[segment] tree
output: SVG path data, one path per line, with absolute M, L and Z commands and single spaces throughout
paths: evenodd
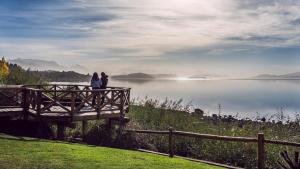
M 9 73 L 9 65 L 7 61 L 6 61 L 4 57 L 2 57 L 2 60 L 0 62 L 0 67 L 1 65 L 0 70 L 0 78 L 1 82 L 5 77 L 7 77 Z

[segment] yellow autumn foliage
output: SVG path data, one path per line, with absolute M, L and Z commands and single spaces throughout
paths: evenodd
M 1 79 L 8 75 L 9 73 L 9 65 L 7 61 L 6 61 L 4 57 L 3 56 L 1 62 L 0 67 L 1 65 L 0 70 L 0 77 Z

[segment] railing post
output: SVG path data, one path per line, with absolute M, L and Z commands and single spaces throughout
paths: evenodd
M 22 105 L 24 117 L 25 120 L 29 119 L 28 118 L 28 111 L 29 109 L 28 100 L 27 96 L 28 98 L 28 91 L 27 89 L 23 87 L 22 90 Z
M 97 101 L 97 110 L 96 108 L 97 115 L 97 119 L 100 119 L 100 114 L 101 100 L 101 93 L 98 88 L 96 95 L 97 93 L 96 97 Z
M 127 105 L 126 113 L 130 112 L 129 111 L 130 105 L 130 89 L 126 89 L 127 95 L 127 102 L 126 107 Z
M 124 104 L 125 98 L 124 100 L 125 94 L 124 90 L 121 90 L 121 98 L 120 102 L 121 104 L 121 110 L 120 108 L 121 111 L 120 112 L 121 118 L 124 118 L 125 114 L 124 116 Z
M 174 143 L 173 132 L 174 130 L 171 126 L 169 129 L 169 157 L 171 157 L 171 159 L 174 155 Z
M 111 90 L 111 101 L 110 102 L 112 107 L 114 103 L 112 102 L 114 102 L 115 92 L 114 90 Z
M 128 97 L 127 95 L 128 99 L 128 107 L 130 104 L 130 92 L 131 92 L 129 88 L 128 91 Z
M 42 98 L 42 91 L 39 89 L 37 92 L 37 96 L 36 100 L 37 104 L 37 114 L 40 115 L 41 114 L 41 110 Z
M 257 168 L 260 169 L 265 169 L 265 154 L 264 141 L 265 143 L 264 134 L 262 133 L 258 133 L 257 137 L 258 139 L 258 148 L 257 161 L 258 159 L 257 164 Z
M 124 114 L 124 94 L 125 96 L 124 90 L 121 90 L 120 106 L 120 125 L 123 125 L 125 115 Z
M 58 122 L 57 125 L 57 139 L 60 140 L 64 140 L 65 136 L 65 124 L 62 122 Z
M 120 101 L 120 105 L 119 109 L 120 109 L 119 126 L 119 131 L 118 129 L 119 134 L 121 134 L 124 128 L 124 116 L 125 118 L 124 113 L 124 90 L 119 91 L 121 92 Z
M 54 98 L 56 101 L 57 95 L 57 85 L 54 85 Z
M 85 94 L 85 98 L 88 98 L 89 94 L 89 92 L 90 92 L 88 87 L 84 88 L 86 89 Z M 91 94 L 92 94 L 92 93 L 91 92 Z
M 71 92 L 71 113 L 70 111 L 71 115 L 70 113 L 71 117 L 71 120 L 73 120 L 73 114 L 75 110 L 75 101 L 76 101 L 74 92 L 72 90 Z

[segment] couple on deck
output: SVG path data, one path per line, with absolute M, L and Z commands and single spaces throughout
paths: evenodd
M 91 86 L 93 90 L 100 89 L 106 89 L 108 82 L 108 76 L 103 72 L 101 73 L 101 77 L 100 79 L 97 72 L 94 72 L 94 73 L 91 80 Z M 92 101 L 92 105 L 95 105 L 96 95 L 94 95 Z M 104 96 L 102 96 L 101 99 L 101 105 L 104 101 Z M 104 92 L 101 92 L 101 94 L 104 94 Z

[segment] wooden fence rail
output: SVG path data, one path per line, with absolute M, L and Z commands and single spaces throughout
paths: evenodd
M 169 157 L 173 157 L 174 155 L 174 140 L 175 140 L 174 136 L 181 136 L 197 138 L 215 140 L 227 141 L 246 142 L 257 143 L 257 147 L 258 151 L 257 156 L 257 168 L 260 169 L 264 169 L 265 167 L 265 144 L 285 145 L 286 146 L 300 147 L 300 143 L 284 141 L 277 140 L 273 140 L 265 139 L 264 134 L 259 132 L 256 138 L 252 137 L 241 137 L 223 136 L 207 134 L 194 133 L 190 132 L 181 131 L 177 131 L 172 128 L 171 128 L 167 131 L 161 131 L 147 130 L 143 130 L 127 129 L 124 131 L 129 132 L 133 132 L 147 134 L 157 134 L 168 135 L 169 139 Z

